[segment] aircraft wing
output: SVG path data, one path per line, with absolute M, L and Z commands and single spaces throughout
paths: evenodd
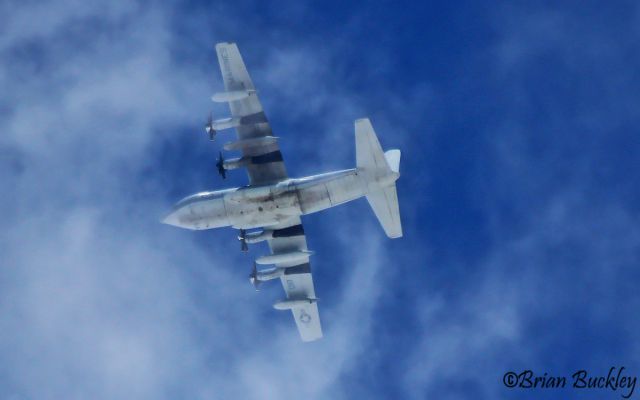
M 276 264 L 277 267 L 286 267 L 285 272 L 280 278 L 288 300 L 309 299 L 315 300 L 315 292 L 312 278 L 310 262 Z M 299 250 L 307 250 L 306 237 L 299 217 L 294 217 L 274 228 L 274 237 L 268 241 L 273 254 L 279 254 Z M 312 301 L 291 309 L 294 318 L 302 341 L 312 341 L 322 338 L 322 332 L 317 303 Z
M 226 144 L 225 149 L 242 151 L 242 157 L 246 157 L 249 161 L 246 169 L 249 177 L 250 185 L 259 185 L 277 182 L 287 178 L 287 174 L 277 140 L 273 137 L 271 129 L 255 89 L 236 44 L 232 43 L 217 43 L 216 49 L 226 93 L 234 93 L 238 96 L 227 97 L 233 119 L 237 118 L 239 124 L 236 128 L 238 141 Z

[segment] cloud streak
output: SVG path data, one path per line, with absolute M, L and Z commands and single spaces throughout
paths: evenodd
M 416 69 L 403 69 L 416 48 L 395 46 L 393 34 L 385 43 L 368 42 L 358 33 L 377 23 L 366 9 L 335 30 L 360 42 L 294 37 L 285 24 L 272 27 L 262 36 L 234 20 L 251 5 L 198 7 L 112 2 L 101 6 L 70 2 L 4 6 L 6 23 L 0 36 L 0 86 L 6 90 L 0 102 L 0 179 L 9 189 L 0 199 L 5 214 L 0 224 L 0 398 L 200 398 L 505 397 L 499 378 L 509 368 L 581 367 L 625 356 L 635 325 L 630 319 L 638 303 L 633 287 L 638 241 L 636 196 L 633 150 L 627 127 L 637 121 L 637 93 L 627 90 L 635 81 L 626 64 L 636 34 L 615 42 L 618 31 L 563 9 L 501 8 L 485 22 L 494 33 L 438 83 Z M 219 188 L 213 169 L 214 152 L 200 128 L 210 108 L 210 92 L 222 88 L 212 46 L 214 41 L 237 40 L 282 148 L 291 176 L 354 166 L 353 119 L 369 115 L 384 145 L 403 148 L 403 165 L 399 191 L 406 237 L 400 241 L 386 241 L 365 201 L 306 218 L 325 339 L 307 345 L 299 342 L 291 316 L 269 308 L 283 293 L 277 283 L 255 294 L 246 279 L 251 259 L 237 252 L 232 231 L 188 232 L 160 225 L 157 221 L 173 200 L 194 191 Z M 282 11 L 300 19 L 311 13 L 305 7 Z M 246 183 L 243 174 L 234 174 L 229 185 Z M 248 25 L 262 27 L 266 22 L 255 16 Z M 227 109 L 213 108 L 215 116 L 226 116 Z M 251 256 L 267 249 L 257 246 Z
M 291 316 L 272 312 L 269 303 L 282 294 L 278 284 L 255 296 L 237 265 L 249 265 L 246 260 L 225 251 L 230 243 L 215 241 L 203 247 L 190 232 L 172 230 L 156 222 L 167 206 L 167 192 L 184 186 L 147 174 L 157 166 L 158 142 L 170 147 L 183 138 L 175 133 L 196 128 L 184 122 L 193 120 L 194 108 L 204 115 L 208 92 L 204 73 L 192 67 L 183 67 L 172 58 L 172 33 L 167 9 L 114 4 L 106 8 L 70 3 L 16 7 L 2 44 L 2 83 L 9 93 L 10 111 L 2 126 L 3 177 L 12 184 L 14 199 L 3 197 L 2 204 L 12 215 L 3 221 L 2 240 L 3 261 L 0 329 L 3 333 L 0 395 L 10 398 L 230 398 L 272 398 L 305 394 L 310 398 L 345 395 L 338 378 L 364 350 L 379 285 L 376 279 L 386 256 L 380 245 L 381 234 L 364 235 L 359 243 L 368 256 L 348 256 L 349 268 L 339 268 L 346 282 L 340 292 L 323 291 L 323 296 L 340 298 L 321 305 L 326 339 L 308 346 L 299 342 Z M 289 83 L 287 69 L 302 67 L 295 59 L 309 61 L 310 51 L 280 49 L 274 64 L 255 71 L 255 76 L 265 76 L 288 97 L 305 83 Z M 344 235 L 331 244 L 335 251 L 348 252 L 350 239 Z M 49 15 L 44 24 L 33 24 L 28 16 Z M 318 104 L 329 104 L 327 93 L 315 93 Z M 331 258 L 317 259 L 317 273 L 322 274 L 322 264 Z M 217 70 L 212 58 L 207 73 Z M 323 72 L 311 72 L 310 80 L 318 78 Z M 297 93 L 298 99 L 307 96 L 308 90 Z M 347 99 L 340 104 L 358 108 Z

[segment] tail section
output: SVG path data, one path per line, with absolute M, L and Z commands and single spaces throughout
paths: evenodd
M 356 147 L 356 164 L 358 169 L 373 171 L 384 170 L 389 168 L 380 144 L 368 118 L 360 119 L 355 121 Z
M 393 238 L 403 237 L 395 182 L 399 176 L 400 150 L 389 150 L 384 154 L 369 119 L 357 119 L 355 123 L 356 145 L 356 161 L 357 169 L 362 172 L 367 180 L 368 190 L 366 197 L 376 216 L 388 237 Z
M 375 214 L 383 228 L 387 236 L 391 238 L 398 238 L 403 236 L 400 218 L 399 208 L 395 183 L 389 186 L 370 191 L 366 197 Z
M 390 169 L 394 172 L 399 173 L 399 166 L 400 162 L 401 154 L 400 150 L 396 149 L 393 149 L 388 151 L 384 153 L 385 158 Z

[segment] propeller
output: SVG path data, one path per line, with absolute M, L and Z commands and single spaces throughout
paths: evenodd
M 207 123 L 205 126 L 205 130 L 209 135 L 210 140 L 214 140 L 216 133 L 215 129 L 213 128 L 213 124 L 212 113 L 210 113 L 208 119 Z
M 256 291 L 259 291 L 259 286 L 261 282 L 257 277 L 257 265 L 255 261 L 254 260 L 252 271 L 249 278 Z
M 255 289 L 256 287 L 256 292 L 260 290 L 260 283 L 263 283 L 262 282 L 258 277 L 258 268 L 255 261 L 253 263 L 253 270 L 252 268 L 251 273 L 249 276 L 249 280 L 253 286 Z
M 241 249 L 243 252 L 247 252 L 248 250 L 248 246 L 246 240 L 246 232 L 244 229 L 240 229 L 240 234 L 238 237 L 238 239 L 241 243 Z
M 224 167 L 224 158 L 221 151 L 219 152 L 219 156 L 217 160 L 216 165 L 218 172 L 222 177 L 224 179 L 226 179 L 226 170 Z

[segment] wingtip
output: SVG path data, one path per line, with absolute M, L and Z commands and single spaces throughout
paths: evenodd
M 229 46 L 237 44 L 234 42 L 219 42 L 215 44 L 215 48 L 218 49 L 224 46 Z
M 306 343 L 314 342 L 315 341 L 319 340 L 323 338 L 323 335 L 321 334 L 318 336 L 314 336 L 309 338 L 301 337 L 301 340 Z

